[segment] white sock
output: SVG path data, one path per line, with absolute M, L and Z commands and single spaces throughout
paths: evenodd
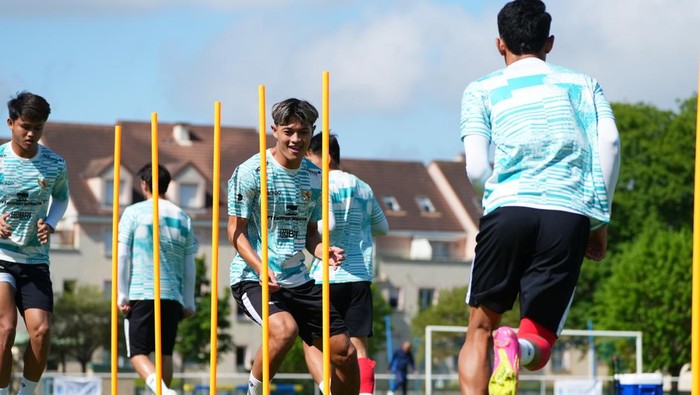
M 319 390 L 321 394 L 324 394 L 323 389 L 324 391 L 324 382 L 322 379 L 318 384 Z M 329 393 L 329 395 L 333 395 L 331 394 Z
M 145 381 L 147 386 L 154 392 L 152 393 L 157 393 L 157 388 L 155 383 L 156 379 L 156 373 L 151 373 L 146 379 Z M 168 388 L 162 380 L 161 381 L 161 393 L 165 393 Z
M 535 350 L 534 346 L 530 341 L 520 338 L 519 337 L 518 341 L 520 348 L 520 365 L 523 366 L 529 364 L 533 359 L 535 355 Z
M 9 395 L 9 385 L 8 387 L 0 388 L 0 395 Z
M 20 388 L 18 394 L 19 395 L 30 395 L 34 394 L 34 391 L 38 383 L 39 382 L 34 382 L 27 379 L 23 377 L 20 384 Z
M 262 387 L 262 385 L 261 387 L 262 382 L 254 377 L 252 371 L 249 376 L 248 389 L 247 395 L 261 395 Z

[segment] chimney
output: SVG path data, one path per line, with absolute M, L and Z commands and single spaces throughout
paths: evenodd
M 178 145 L 185 146 L 192 146 L 192 141 L 190 137 L 190 131 L 186 124 L 178 123 L 173 126 L 173 137 L 175 141 Z

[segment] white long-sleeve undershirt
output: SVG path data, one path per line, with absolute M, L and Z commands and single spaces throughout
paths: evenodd
M 129 303 L 129 296 L 131 269 L 131 262 L 129 250 L 129 245 L 122 243 L 118 243 L 118 292 L 117 305 L 124 305 Z M 195 302 L 194 297 L 195 289 L 195 258 L 194 254 L 189 254 L 185 256 L 184 275 L 184 282 L 183 297 L 184 307 L 195 311 Z
M 620 161 L 620 138 L 614 119 L 610 118 L 599 119 L 598 130 L 598 149 L 601 169 L 605 183 L 608 205 L 612 204 L 615 189 L 619 173 Z M 467 135 L 463 140 L 466 158 L 466 169 L 468 177 L 474 189 L 479 195 L 483 195 L 485 184 L 493 172 L 489 158 L 490 140 L 483 135 Z

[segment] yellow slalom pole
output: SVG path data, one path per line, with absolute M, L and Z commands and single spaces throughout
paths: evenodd
M 117 379 L 118 371 L 118 270 L 118 233 L 119 211 L 120 181 L 121 139 L 121 125 L 115 125 L 113 177 L 113 195 L 112 238 L 112 273 L 111 296 L 112 300 L 111 311 L 111 394 L 118 394 L 118 383 Z
M 322 240 L 323 278 L 322 287 L 323 333 L 323 394 L 330 394 L 330 298 L 329 275 L 329 166 L 328 160 L 329 154 L 329 72 L 324 71 L 322 75 L 323 86 L 322 97 Z
M 267 148 L 266 137 L 266 121 L 265 86 L 260 84 L 258 89 L 259 97 L 259 129 L 260 171 L 260 194 L 261 222 L 260 226 L 261 236 L 261 260 L 262 266 L 261 270 L 262 298 L 262 359 L 263 357 L 262 370 L 263 395 L 269 395 L 270 391 L 269 352 L 269 298 L 268 265 L 268 203 L 266 149 Z
M 156 395 L 162 395 L 162 356 L 161 333 L 161 304 L 160 298 L 161 294 L 160 285 L 160 256 L 159 215 L 159 194 L 158 139 L 158 122 L 157 113 L 152 113 L 151 123 L 152 153 L 152 188 L 151 188 L 153 200 L 153 260 L 154 286 L 155 344 L 156 390 Z
M 221 125 L 221 102 L 217 101 L 215 105 L 214 128 L 214 141 L 212 187 L 213 194 L 212 207 L 212 248 L 211 281 L 210 350 L 210 394 L 217 394 L 217 385 L 216 380 L 217 376 L 218 318 L 218 279 L 219 263 L 218 259 L 219 237 L 219 212 L 220 190 L 220 147 Z
M 693 239 L 692 301 L 692 341 L 691 352 L 692 394 L 700 394 L 700 311 L 700 285 L 697 284 L 700 279 L 700 72 L 699 70 L 698 91 L 698 99 L 696 113 L 696 142 L 694 200 L 694 211 L 693 224 L 694 228 Z

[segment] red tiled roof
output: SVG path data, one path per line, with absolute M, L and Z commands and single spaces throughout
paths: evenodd
M 356 175 L 371 186 L 377 199 L 383 207 L 391 230 L 455 232 L 465 232 L 453 214 L 446 201 L 432 179 L 423 163 L 411 161 L 397 161 L 342 159 L 341 166 L 344 170 Z M 429 198 L 435 208 L 435 213 L 423 213 L 416 200 L 419 195 Z M 401 211 L 397 213 L 390 211 L 382 201 L 383 197 L 393 196 L 399 204 Z
M 68 164 L 71 199 L 80 215 L 106 215 L 111 213 L 111 208 L 102 206 L 93 194 L 87 184 L 88 178 L 96 176 L 95 171 L 103 171 L 107 165 L 111 164 L 114 151 L 114 126 L 59 123 L 50 122 L 46 124 L 43 139 L 44 144 L 65 158 Z M 193 218 L 199 219 L 211 218 L 211 212 L 213 165 L 213 126 L 186 125 L 191 135 L 192 145 L 186 146 L 177 144 L 172 135 L 173 124 L 158 124 L 159 130 L 159 163 L 176 171 L 189 164 L 197 168 L 209 181 L 207 188 L 207 209 L 193 214 Z M 226 184 L 234 168 L 259 150 L 258 134 L 254 128 L 244 128 L 222 127 L 220 147 L 221 156 L 220 177 L 220 211 L 222 219 L 226 217 Z M 151 161 L 151 124 L 144 122 L 121 122 L 122 127 L 121 152 L 121 164 L 135 176 L 138 170 L 145 164 Z M 134 176 L 133 193 L 139 195 L 138 179 Z M 268 137 L 268 146 L 274 145 L 274 140 Z
M 464 207 L 474 223 L 478 225 L 481 216 L 483 212 L 481 205 L 481 200 L 475 192 L 466 174 L 466 165 L 463 159 L 459 161 L 432 161 L 438 167 L 444 175 L 451 187 L 459 198 Z
M 357 175 L 372 187 L 378 200 L 382 204 L 382 197 L 391 196 L 396 198 L 402 211 L 398 213 L 392 213 L 384 206 L 391 230 L 454 232 L 464 232 L 462 228 L 424 166 L 422 162 L 343 159 L 342 164 L 344 169 Z M 74 124 L 49 122 L 45 127 L 43 143 L 66 159 L 68 164 L 71 199 L 79 215 L 94 216 L 111 215 L 111 207 L 102 206 L 87 184 L 88 179 L 99 175 L 113 164 L 112 159 L 114 152 L 114 127 L 107 125 Z M 159 127 L 159 162 L 175 173 L 188 165 L 195 167 L 208 181 L 207 186 L 206 210 L 191 213 L 194 219 L 203 220 L 211 218 L 213 163 L 213 126 L 186 125 L 190 132 L 191 145 L 180 145 L 174 140 L 172 131 L 175 124 L 161 123 Z M 220 147 L 221 152 L 220 191 L 220 215 L 223 220 L 227 217 L 226 202 L 227 181 L 236 166 L 249 158 L 259 150 L 258 132 L 254 129 L 246 128 L 222 127 Z M 147 122 L 122 122 L 121 163 L 134 176 L 141 167 L 151 160 L 151 125 Z M 416 200 L 419 195 L 430 199 L 435 208 L 435 213 L 423 213 Z M 135 199 L 140 196 L 138 178 L 134 177 L 132 192 Z M 274 138 L 268 135 L 268 146 L 274 146 Z

